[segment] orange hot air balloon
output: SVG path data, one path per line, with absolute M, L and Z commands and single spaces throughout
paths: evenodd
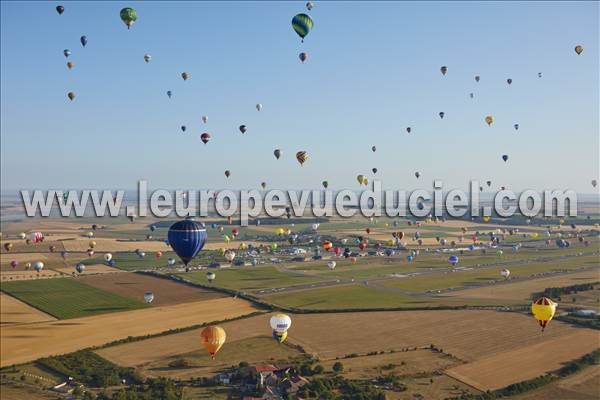
M 68 63 L 67 61 L 67 65 L 68 69 L 72 69 L 72 68 L 74 65 L 74 63 L 69 61 Z
M 202 343 L 209 353 L 212 359 L 215 359 L 215 355 L 226 341 L 226 333 L 224 329 L 218 326 L 212 326 L 212 325 L 205 328 L 200 334 Z
M 155 254 L 155 256 L 158 260 L 159 259 L 162 257 L 163 253 L 161 251 L 157 251 Z
M 326 251 L 330 251 L 331 250 L 333 246 L 332 242 L 328 241 L 326 241 L 323 243 L 323 247 Z
M 370 234 L 371 233 L 371 229 L 370 228 L 366 228 L 366 230 L 365 230 L 367 234 Z

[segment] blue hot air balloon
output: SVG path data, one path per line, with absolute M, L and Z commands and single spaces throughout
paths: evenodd
M 412 262 L 414 260 L 414 256 L 410 255 L 407 255 L 406 258 L 408 262 Z
M 172 91 L 168 90 L 167 93 L 168 97 L 171 98 L 172 96 Z
M 207 238 L 207 234 L 205 229 L 202 225 L 195 221 L 190 219 L 185 219 L 174 224 L 169 228 L 168 235 L 168 241 L 175 252 L 186 265 L 196 256 L 203 247 Z
M 459 258 L 457 256 L 453 255 L 454 256 L 450 256 L 448 260 L 449 262 L 453 267 L 456 266 L 459 260 Z
M 83 47 L 85 47 L 88 41 L 86 36 L 81 36 L 80 41 Z

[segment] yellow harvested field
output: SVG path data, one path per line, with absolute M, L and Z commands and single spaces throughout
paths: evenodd
M 301 345 L 306 351 L 323 359 L 329 359 L 354 353 L 363 354 L 373 351 L 399 350 L 404 348 L 427 346 L 433 344 L 463 361 L 473 361 L 499 353 L 556 340 L 568 345 L 579 331 L 584 335 L 597 335 L 594 331 L 572 327 L 554 320 L 542 336 L 536 322 L 531 317 L 515 313 L 470 310 L 472 311 L 415 311 L 292 315 L 293 323 L 288 336 L 289 343 Z M 186 353 L 198 346 L 199 331 L 196 330 L 103 349 L 100 354 L 120 365 L 133 367 L 151 362 L 164 357 Z M 263 315 L 222 324 L 227 333 L 229 342 L 269 334 L 269 315 Z M 574 358 L 569 354 L 565 354 L 563 362 Z M 548 352 L 544 352 L 546 356 L 553 360 Z
M 14 253 L 4 253 L 0 254 L 0 262 L 3 264 L 10 264 L 11 261 L 16 261 L 20 263 L 32 262 L 37 261 L 43 261 L 47 260 L 48 256 L 47 254 L 38 253 L 34 252 L 30 253 Z
M 104 274 L 111 273 L 118 274 L 126 272 L 113 267 L 102 264 L 94 264 L 92 265 L 86 265 L 84 272 L 78 275 L 87 275 Z M 58 271 L 65 274 L 71 274 L 75 271 L 74 267 L 63 267 L 59 268 L 54 268 L 54 270 Z
M 230 297 L 183 304 L 101 315 L 60 321 L 18 325 L 3 327 L 0 333 L 1 348 L 0 353 L 0 366 L 4 366 L 31 361 L 41 357 L 66 353 L 128 337 L 159 333 L 171 329 L 180 328 L 213 321 L 234 318 L 257 311 L 252 304 L 243 300 Z
M 542 375 L 546 372 L 558 369 L 562 366 L 564 362 L 576 359 L 600 347 L 600 338 L 596 331 L 584 329 L 580 329 L 566 336 L 553 338 L 549 340 L 540 340 L 540 343 L 532 344 L 528 346 L 505 351 L 488 357 L 484 357 L 476 361 L 455 367 L 445 371 L 448 375 L 482 391 L 499 389 L 513 383 L 527 380 Z
M 138 241 L 134 240 L 123 240 L 104 238 L 95 238 L 91 239 L 85 238 L 78 238 L 80 239 L 62 242 L 66 251 L 71 252 L 85 252 L 88 250 L 90 240 L 94 240 L 96 244 L 93 250 L 97 253 L 108 252 L 115 252 L 134 251 L 137 249 L 142 249 L 145 251 L 159 251 L 166 252 L 172 249 L 162 241 L 148 241 L 142 240 Z
M 42 279 L 63 276 L 60 272 L 48 269 L 45 269 L 38 273 L 34 270 L 26 270 L 4 271 L 0 272 L 0 279 L 3 281 L 10 281 L 34 279 Z
M 30 306 L 11 296 L 4 293 L 0 293 L 0 324 L 5 330 L 5 327 L 12 325 L 49 321 L 55 321 L 55 318 L 37 309 Z
M 441 298 L 445 297 L 450 298 L 454 297 L 465 298 L 494 299 L 519 300 L 530 300 L 532 293 L 543 291 L 545 288 L 556 287 L 560 287 L 600 281 L 600 272 L 596 269 L 594 270 L 537 279 L 530 279 L 523 281 L 517 281 L 511 282 L 509 279 L 508 283 L 478 287 L 477 288 L 454 291 L 444 296 L 438 296 Z

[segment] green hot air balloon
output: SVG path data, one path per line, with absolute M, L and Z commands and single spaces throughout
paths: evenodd
M 301 37 L 303 41 L 313 27 L 313 22 L 310 16 L 305 14 L 301 13 L 293 17 L 292 22 L 292 26 L 295 32 Z
M 125 23 L 128 29 L 130 29 L 133 24 L 137 19 L 137 13 L 135 9 L 128 7 L 127 8 L 123 8 L 120 12 L 120 16 L 121 20 Z

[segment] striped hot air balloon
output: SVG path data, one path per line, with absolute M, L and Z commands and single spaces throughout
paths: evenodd
M 531 310 L 534 317 L 538 322 L 541 327 L 543 332 L 546 326 L 554 316 L 556 310 L 557 304 L 550 299 L 545 297 L 543 297 L 533 302 L 531 308 Z
M 304 13 L 300 13 L 293 17 L 292 22 L 292 26 L 295 32 L 301 37 L 303 41 L 313 27 L 313 22 L 310 16 Z
M 309 157 L 307 152 L 305 151 L 300 151 L 296 153 L 296 158 L 298 162 L 302 165 L 307 161 Z

